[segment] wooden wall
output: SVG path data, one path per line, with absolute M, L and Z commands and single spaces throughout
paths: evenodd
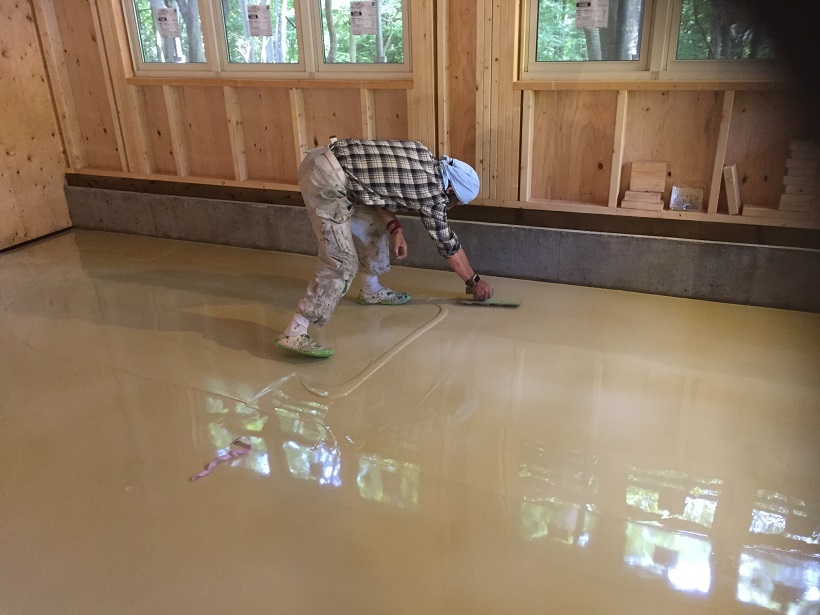
M 0 2 L 0 83 L 2 87 L 0 98 L 0 212 L 0 249 L 8 247 L 68 227 L 70 223 L 63 190 L 64 172 L 67 162 L 62 149 L 58 125 L 49 85 L 45 58 L 40 47 L 34 7 L 25 0 Z
M 818 218 L 777 211 L 790 140 L 807 138 L 807 127 L 782 86 L 747 82 L 554 82 L 520 81 L 517 76 L 521 0 L 413 0 L 409 5 L 413 74 L 405 79 L 360 81 L 151 78 L 133 76 L 121 0 L 62 0 L 58 3 L 29 0 L 43 5 L 44 47 L 64 49 L 62 69 L 50 74 L 70 168 L 94 174 L 295 190 L 298 163 L 309 148 L 327 142 L 330 136 L 420 140 L 433 149 L 474 164 L 483 182 L 477 203 L 505 207 L 613 215 L 820 228 Z M 627 210 L 618 205 L 628 184 L 631 161 L 662 160 L 670 163 L 665 199 L 673 182 L 684 181 L 704 188 L 706 209 L 703 213 Z M 741 196 L 751 217 L 728 215 L 722 183 L 723 164 L 737 164 L 741 180 Z

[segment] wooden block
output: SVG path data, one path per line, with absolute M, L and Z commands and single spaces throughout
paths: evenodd
M 788 194 L 803 195 L 816 195 L 820 193 L 816 187 L 812 186 L 803 186 L 791 185 L 787 184 L 784 189 L 784 193 Z
M 787 167 L 787 171 L 786 176 L 791 177 L 817 177 L 817 170 L 807 167 Z
M 723 171 L 727 198 L 728 209 L 730 214 L 735 215 L 740 214 L 741 207 L 740 192 L 736 165 L 725 166 Z
M 789 174 L 793 169 L 796 170 L 811 171 L 815 173 L 820 169 L 820 161 L 804 160 L 800 160 L 789 158 L 786 163 Z
M 785 194 L 780 196 L 779 207 L 780 211 L 815 213 L 820 213 L 820 195 L 799 195 Z
M 790 157 L 794 159 L 803 160 L 811 160 L 815 161 L 820 160 L 820 148 L 817 144 L 807 141 L 792 141 L 790 144 Z
M 666 182 L 668 162 L 633 162 L 631 167 L 630 188 L 631 191 L 647 192 L 663 192 L 666 187 Z
M 623 199 L 621 202 L 621 207 L 627 209 L 633 209 L 655 211 L 661 211 L 664 209 L 664 205 L 663 201 L 651 202 L 653 201 L 635 200 L 631 200 Z
M 662 201 L 662 192 L 644 192 L 627 190 L 624 196 L 624 200 L 637 201 L 657 202 Z
M 744 205 L 743 217 L 762 218 L 789 220 L 820 220 L 820 214 L 816 215 L 811 212 L 806 212 L 784 211 L 768 207 L 760 206 Z
M 808 188 L 815 188 L 820 187 L 820 178 L 816 177 L 797 177 L 785 176 L 783 182 L 785 186 L 794 186 Z

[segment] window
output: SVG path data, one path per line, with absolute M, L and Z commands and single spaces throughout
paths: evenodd
M 661 79 L 770 78 L 775 76 L 775 54 L 772 41 L 759 25 L 755 25 L 749 10 L 742 3 L 725 0 L 586 0 L 579 2 L 564 0 L 528 0 L 524 28 L 522 79 Z
M 177 75 L 186 74 L 215 75 L 234 72 L 264 76 L 277 75 L 329 77 L 358 72 L 361 78 L 370 78 L 374 72 L 389 77 L 410 71 L 406 22 L 409 0 L 123 0 L 126 14 L 136 73 Z

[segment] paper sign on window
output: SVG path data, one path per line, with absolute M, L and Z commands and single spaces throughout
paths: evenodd
M 350 1 L 351 29 L 351 34 L 355 35 L 376 34 L 377 30 L 377 21 L 376 1 Z
M 181 36 L 181 31 L 178 14 L 176 8 L 157 8 L 156 15 L 160 36 L 163 38 L 176 38 Z
M 609 0 L 580 0 L 576 2 L 576 18 L 575 27 L 579 29 L 598 28 L 606 28 L 608 25 L 608 20 Z
M 273 32 L 272 25 L 272 20 L 270 7 L 266 5 L 249 5 L 247 8 L 247 14 L 249 26 L 249 34 L 252 36 L 272 36 Z

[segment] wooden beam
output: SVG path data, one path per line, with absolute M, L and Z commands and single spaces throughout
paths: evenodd
M 723 105 L 713 170 L 708 198 L 707 209 L 708 213 L 717 213 L 721 183 L 724 168 L 734 101 L 734 91 L 726 91 L 724 94 Z
M 450 58 L 449 33 L 450 29 L 449 20 L 449 0 L 438 0 L 437 7 L 437 29 L 436 36 L 437 44 L 436 49 L 438 88 L 437 86 L 438 138 L 438 155 L 449 155 L 450 147 Z
M 291 88 L 289 91 L 290 96 L 292 121 L 297 168 L 310 149 L 310 146 L 308 142 L 304 98 L 302 90 L 297 88 Z
M 232 156 L 235 178 L 236 180 L 241 181 L 248 179 L 248 166 L 246 156 L 246 152 L 244 130 L 238 94 L 236 88 L 226 87 L 223 90 L 225 101 L 225 107 L 232 151 Z
M 190 169 L 186 136 L 181 111 L 178 86 L 166 85 L 162 89 L 165 102 L 171 136 L 172 150 L 174 158 L 177 175 L 183 177 L 190 175 Z
M 519 192 L 521 201 L 529 203 L 532 199 L 532 167 L 535 114 L 535 91 L 528 90 L 523 92 L 523 101 L 521 139 L 520 178 Z
M 71 84 L 66 67 L 62 41 L 52 3 L 46 0 L 32 0 L 40 44 L 46 60 L 46 68 L 52 96 L 59 120 L 58 124 L 66 156 L 66 167 L 78 169 L 88 164 L 83 143 L 83 137 L 77 117 L 77 109 L 74 105 L 74 96 L 71 92 Z
M 301 79 L 289 79 L 237 78 L 185 77 L 164 76 L 162 77 L 131 77 L 126 80 L 129 85 L 156 86 L 171 85 L 197 87 L 233 87 L 237 88 L 250 87 L 254 88 L 347 89 L 375 89 L 413 90 L 414 82 L 409 79 L 361 80 Z
M 113 116 L 115 137 L 122 170 L 130 170 L 127 150 L 123 134 L 123 128 L 119 102 L 114 88 L 112 75 L 106 53 L 104 39 L 97 0 L 90 0 L 90 5 L 94 30 L 101 62 L 106 90 Z
M 518 90 L 628 90 L 633 91 L 640 90 L 689 91 L 722 91 L 726 90 L 737 91 L 786 91 L 793 90 L 795 86 L 785 81 L 772 82 L 756 81 L 705 81 L 643 80 L 634 80 L 604 81 L 589 80 L 583 81 L 541 81 L 519 80 L 514 82 L 514 88 Z
M 361 101 L 362 133 L 366 139 L 375 139 L 375 119 L 374 114 L 375 110 L 374 91 L 369 89 L 364 89 L 360 91 Z
M 621 182 L 624 152 L 624 147 L 626 140 L 626 131 L 628 104 L 628 91 L 624 90 L 619 90 L 616 107 L 615 126 L 609 194 L 608 208 L 617 208 Z

